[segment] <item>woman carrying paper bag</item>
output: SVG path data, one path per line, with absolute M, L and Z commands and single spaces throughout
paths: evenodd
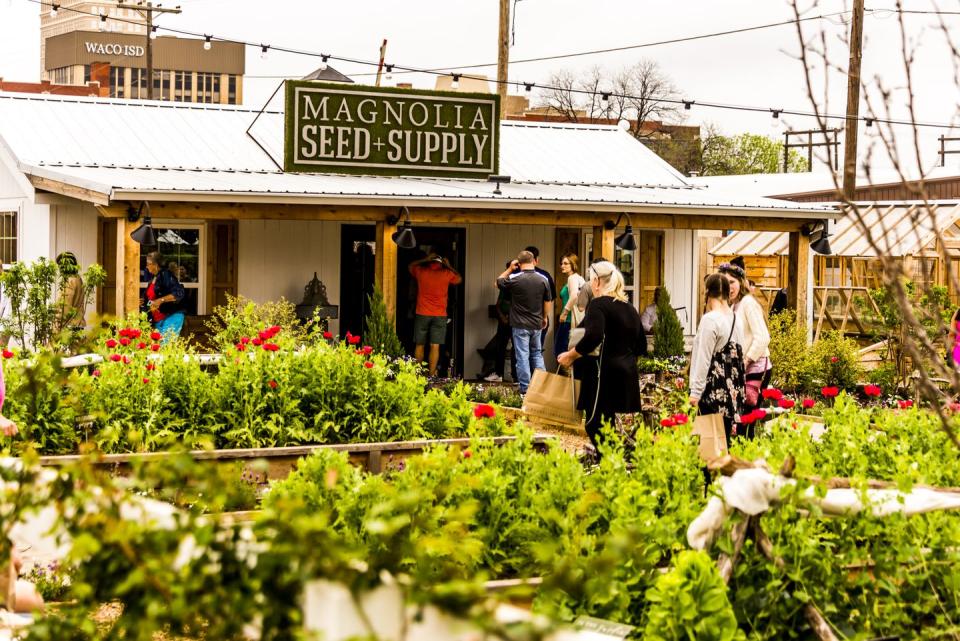
M 690 376 L 690 404 L 698 409 L 698 414 L 702 416 L 718 415 L 722 417 L 726 442 L 729 443 L 733 421 L 740 412 L 744 396 L 744 370 L 742 350 L 742 330 L 737 325 L 735 315 L 728 303 L 729 293 L 729 284 L 726 278 L 719 274 L 712 274 L 705 280 L 706 300 L 706 311 L 701 320 L 692 348 Z
M 581 326 L 583 331 L 581 337 L 573 330 L 571 334 L 571 349 L 558 356 L 558 362 L 569 369 L 578 358 L 589 359 L 581 384 L 577 408 L 585 411 L 587 433 L 596 449 L 601 426 L 605 422 L 613 425 L 617 413 L 633 413 L 641 410 L 637 356 L 646 355 L 646 340 L 637 310 L 627 300 L 622 275 L 611 262 L 601 261 L 590 266 L 587 272 L 594 298 L 587 307 Z M 580 339 L 573 345 L 575 337 Z

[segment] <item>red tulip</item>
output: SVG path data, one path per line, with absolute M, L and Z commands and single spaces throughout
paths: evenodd
M 464 450 L 463 449 L 462 456 L 465 458 L 471 458 L 472 456 L 472 452 L 468 449 Z
M 271 336 L 274 336 L 282 330 L 282 329 L 279 325 L 274 325 L 269 328 L 269 330 L 271 334 Z
M 264 330 L 258 333 L 259 338 L 263 341 L 270 340 L 271 336 L 269 332 L 270 331 Z
M 766 418 L 768 414 L 766 410 L 758 408 L 759 409 L 754 410 L 753 412 L 758 420 L 761 420 Z
M 271 389 L 275 389 L 278 387 L 278 383 L 274 380 L 270 380 L 269 382 L 268 380 L 268 384 Z
M 130 330 L 127 328 L 123 328 L 118 331 L 118 335 L 121 337 L 128 337 L 129 333 Z
M 237 343 L 235 346 L 235 348 L 239 351 L 244 351 L 245 349 L 245 345 L 242 343 Z
M 778 401 L 783 398 L 783 394 L 780 389 L 774 388 L 767 388 L 762 391 L 762 398 L 765 400 L 774 400 Z
M 100 377 L 101 376 L 101 372 L 99 369 L 95 369 L 92 373 L 92 376 L 96 377 Z
M 144 384 L 148 384 L 150 381 L 150 379 L 145 377 L 142 380 L 142 381 Z
M 3 358 L 5 359 L 9 359 L 14 357 L 16 355 L 11 350 L 7 349 L 3 349 L 2 354 Z
M 950 402 L 948 406 L 951 411 L 956 412 L 960 412 L 960 402 Z
M 155 343 L 151 345 L 151 350 L 155 352 L 159 351 L 161 347 L 162 346 L 158 343 Z
M 832 356 L 830 360 L 832 364 L 833 363 L 837 363 L 839 360 L 840 359 L 836 356 Z
M 898 403 L 900 409 L 908 409 L 912 407 L 913 407 L 914 403 L 912 400 L 899 400 Z
M 744 424 L 749 424 L 754 422 L 757 418 L 754 412 L 752 410 L 750 413 L 744 414 L 740 416 L 740 422 Z
M 333 334 L 329 331 L 325 331 L 322 335 L 325 340 L 330 340 L 333 338 Z
M 811 398 L 804 398 L 802 401 L 802 407 L 805 409 L 810 409 L 814 407 L 815 405 L 815 400 Z
M 129 337 L 124 337 L 120 339 L 120 344 L 125 347 L 130 345 L 131 341 Z
M 495 415 L 495 408 L 488 404 L 479 404 L 474 407 L 474 414 L 476 418 L 493 418 Z
M 671 417 L 674 421 L 675 425 L 680 425 L 687 424 L 689 420 L 689 416 L 684 413 L 675 414 Z
M 119 362 L 122 360 L 122 356 L 119 354 L 115 354 L 110 355 L 110 360 L 114 362 Z
M 125 355 L 122 358 L 124 364 L 129 364 L 132 360 L 129 356 Z
M 367 368 L 373 368 L 374 364 L 370 361 L 366 361 L 362 364 Z
M 836 386 L 828 386 L 821 388 L 821 393 L 824 397 L 831 398 L 838 396 L 840 389 Z
M 142 334 L 142 330 L 135 328 L 131 329 L 130 329 L 128 333 L 128 337 L 133 339 L 138 338 L 140 338 Z
M 250 343 L 251 339 L 247 336 L 244 336 L 240 338 L 240 343 L 245 345 Z
M 363 346 L 362 350 L 361 348 L 361 353 L 366 356 L 370 355 L 374 350 L 375 349 L 371 346 L 367 345 L 368 346 Z
M 787 410 L 792 409 L 795 405 L 795 401 L 791 399 L 787 398 L 781 398 L 778 402 L 779 407 Z
M 360 343 L 361 342 L 361 338 L 362 337 L 353 335 L 348 332 L 347 337 L 347 342 L 352 345 L 356 345 Z
M 146 366 L 146 370 L 150 371 L 154 371 L 156 367 L 157 366 L 153 363 L 147 363 Z
M 268 351 L 275 352 L 279 350 L 279 346 L 277 344 L 273 343 L 264 343 L 262 347 L 263 347 L 264 350 Z
M 161 340 L 162 336 L 161 332 L 156 331 L 152 331 L 154 332 L 151 332 L 150 337 L 153 341 L 157 341 Z
M 256 346 L 260 346 L 264 343 L 263 342 L 259 337 L 252 339 L 251 343 Z
M 105 343 L 106 347 L 112 349 L 116 347 L 118 343 L 115 339 L 111 338 L 112 339 L 108 339 Z
M 146 343 L 141 341 L 142 342 L 138 342 L 137 347 L 137 349 L 143 350 L 144 349 L 148 346 L 147 345 Z
M 668 417 L 660 420 L 660 425 L 663 427 L 675 427 L 676 423 L 675 419 L 671 417 Z
M 871 384 L 869 384 L 864 386 L 863 390 L 865 395 L 872 397 L 878 397 L 881 395 L 882 391 L 881 387 Z

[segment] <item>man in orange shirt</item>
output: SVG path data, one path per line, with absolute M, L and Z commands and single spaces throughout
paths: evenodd
M 447 259 L 431 253 L 426 258 L 412 262 L 408 269 L 418 286 L 413 333 L 415 348 L 415 357 L 419 363 L 424 361 L 424 347 L 429 341 L 430 345 L 428 365 L 430 377 L 436 376 L 440 350 L 446 339 L 448 290 L 450 285 L 459 285 L 463 279 Z

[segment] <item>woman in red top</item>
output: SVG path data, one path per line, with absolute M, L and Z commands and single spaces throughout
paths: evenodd
M 163 343 L 180 335 L 185 319 L 182 304 L 185 294 L 185 290 L 180 282 L 168 269 L 160 267 L 161 258 L 159 252 L 150 252 L 146 258 L 146 267 L 152 278 L 146 290 L 145 301 L 141 299 L 141 304 L 145 304 L 145 309 L 153 326 L 163 334 Z

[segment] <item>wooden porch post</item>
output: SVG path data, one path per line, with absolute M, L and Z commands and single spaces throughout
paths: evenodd
M 798 324 L 807 325 L 807 314 L 810 291 L 809 271 L 810 255 L 810 242 L 809 237 L 800 231 L 791 231 L 789 235 L 788 264 L 787 286 L 788 290 L 788 306 L 795 311 Z
M 605 258 L 610 261 L 614 261 L 614 244 L 615 230 L 608 230 L 602 225 L 593 227 L 593 255 L 594 259 L 601 257 Z
M 139 225 L 139 221 L 132 223 L 123 218 L 117 219 L 116 248 L 116 287 L 115 291 L 116 301 L 115 309 L 118 317 L 122 317 L 139 310 L 140 256 L 140 245 L 130 237 L 130 233 Z
M 376 224 L 375 282 L 382 292 L 388 316 L 392 321 L 396 322 L 396 312 L 397 262 L 397 246 L 391 237 L 397 230 L 397 225 L 381 221 Z

